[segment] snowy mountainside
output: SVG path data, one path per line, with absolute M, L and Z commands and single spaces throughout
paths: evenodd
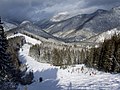
M 117 27 L 120 26 L 120 15 L 119 11 L 120 13 L 119 7 L 116 7 L 116 9 L 112 8 L 114 9 L 108 10 L 110 11 L 100 9 L 93 13 L 89 14 L 85 14 L 79 15 L 69 18 L 65 20 L 60 21 L 53 24 L 48 28 L 44 31 L 46 31 L 54 36 L 60 37 L 65 40 L 70 42 L 74 41 L 78 41 L 78 40 L 81 41 L 83 39 L 90 37 L 95 35 Z M 82 31 L 88 32 L 90 34 L 88 34 L 86 38 L 86 35 L 85 34 L 81 34 Z M 69 31 L 73 30 L 72 31 L 72 32 Z M 63 16 L 64 18 L 64 15 Z M 77 37 L 77 40 L 76 39 Z
M 64 20 L 68 18 L 69 14 L 68 12 L 61 12 L 51 18 L 50 20 L 53 22 L 58 22 Z
M 108 31 L 106 30 L 110 30 L 117 27 L 120 26 L 120 13 L 119 7 L 117 7 L 110 10 L 109 11 L 100 9 L 93 13 L 89 14 L 84 14 L 78 15 L 65 19 L 66 16 L 69 15 L 67 11 L 65 12 L 60 13 L 52 18 L 50 19 L 44 19 L 41 21 L 40 21 L 33 23 L 29 21 L 23 21 L 20 25 L 15 28 L 11 29 L 11 32 L 26 31 L 34 34 L 38 36 L 40 36 L 47 39 L 49 38 L 68 43 L 72 43 L 82 41 L 93 37 L 99 34 Z M 64 17 L 64 20 L 60 20 L 58 19 L 63 19 Z
M 119 28 L 115 28 L 107 31 L 94 36 L 85 40 L 87 43 L 87 41 L 99 43 L 100 42 L 102 42 L 106 39 L 110 39 L 112 35 L 113 36 L 115 34 L 119 34 L 120 33 L 120 29 Z
M 29 21 L 23 21 L 17 29 L 20 29 L 17 31 L 21 30 L 30 32 L 43 37 L 46 38 L 50 38 L 51 37 L 52 39 L 52 35 L 51 35 L 48 33 L 47 33 L 39 28 L 39 27 L 36 26 Z
M 88 31 L 82 30 L 80 31 L 82 32 L 77 32 L 76 34 L 71 36 L 73 38 L 69 38 L 70 40 L 69 42 L 68 39 L 60 40 L 56 38 L 46 38 L 45 39 L 44 34 L 41 33 L 42 35 L 37 34 L 40 32 L 36 31 L 34 34 L 34 30 L 34 28 L 32 28 L 31 23 L 32 22 L 27 21 L 23 21 L 25 22 L 21 23 L 19 27 L 11 30 L 7 32 L 10 33 L 12 32 L 13 34 L 11 35 L 14 35 L 14 31 L 15 33 L 17 32 L 19 34 L 18 32 L 25 34 L 29 36 L 31 36 L 42 41 L 43 42 L 56 43 L 56 45 L 60 45 L 58 44 L 73 46 L 75 44 L 81 47 L 81 48 L 86 46 L 89 45 L 87 46 L 91 45 L 89 46 L 93 45 L 93 41 L 94 43 L 94 44 L 98 45 L 98 43 L 103 41 L 105 38 L 107 39 L 111 37 L 114 33 L 115 32 L 119 32 L 119 28 L 114 29 L 98 34 L 93 33 Z M 64 30 L 64 36 L 65 34 L 67 38 L 67 35 L 74 31 L 75 30 L 70 30 L 72 31 L 66 32 Z M 53 35 L 56 37 L 58 36 L 56 35 L 60 35 L 59 39 L 60 38 L 61 38 L 62 33 L 59 32 Z M 84 35 L 82 34 L 86 35 L 84 37 L 78 36 L 80 35 Z M 79 38 L 81 38 L 81 40 L 79 43 Z M 65 42 L 68 41 L 67 43 L 64 43 L 65 40 Z M 73 41 L 76 40 L 76 42 Z M 25 30 L 24 28 L 25 25 Z M 33 30 L 32 32 L 31 30 L 32 30 Z M 48 35 L 50 35 L 49 33 Z M 84 38 L 85 37 L 87 38 Z
M 28 32 L 34 34 L 34 35 L 42 37 L 46 39 L 50 38 L 54 39 L 58 39 L 61 40 L 59 38 L 55 37 L 48 33 L 43 30 L 40 29 L 40 28 L 29 21 L 23 21 L 20 25 L 15 28 L 14 28 L 7 32 L 8 34 L 11 33 L 16 33 L 20 32 L 21 33 Z
M 107 90 L 119 90 L 120 88 L 119 83 L 120 85 L 120 75 L 118 74 L 112 74 L 108 73 L 100 72 L 91 68 L 88 68 L 83 65 L 84 64 L 80 65 L 70 66 L 69 67 L 65 69 L 61 69 L 60 67 L 56 67 L 49 64 L 41 63 L 40 63 L 36 61 L 28 55 L 29 53 L 29 49 L 31 45 L 27 44 L 25 44 L 19 52 L 19 58 L 21 61 L 22 62 L 28 65 L 28 72 L 32 70 L 33 70 L 34 76 L 34 82 L 31 84 L 26 86 L 20 85 L 19 84 L 18 90 L 25 90 L 23 89 L 27 88 L 27 90 L 41 90 L 39 89 L 46 90 L 82 90 L 80 89 L 89 90 L 100 90 L 98 89 Z M 38 42 L 33 42 L 33 39 L 31 38 L 29 38 L 29 43 L 33 43 L 34 44 Z M 41 82 L 39 82 L 39 77 L 42 77 L 43 79 L 43 81 Z M 25 38 L 28 39 L 28 37 Z
M 59 22 L 56 23 L 51 26 L 47 29 L 46 30 L 46 31 L 54 36 L 59 37 L 66 40 L 67 41 L 71 41 L 69 40 L 73 41 L 77 41 L 75 40 L 76 32 L 76 28 L 83 24 L 85 21 L 89 19 L 90 18 L 86 18 L 88 17 L 83 15 L 79 15 L 74 17 L 73 17 L 69 19 Z M 80 31 L 79 33 L 81 34 L 77 34 L 78 37 L 76 37 L 80 40 L 84 38 L 85 36 L 85 34 L 82 34 L 82 36 Z M 85 32 L 87 32 L 87 29 L 86 31 L 84 29 L 84 33 Z M 88 31 L 89 32 L 92 33 L 91 31 Z
M 17 26 L 11 23 L 7 22 L 4 21 L 3 26 L 5 30 L 5 31 L 9 31 L 9 30 L 17 27 Z

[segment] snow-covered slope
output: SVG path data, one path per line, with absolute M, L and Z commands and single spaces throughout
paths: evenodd
M 29 43 L 33 45 L 37 44 L 41 44 L 41 41 L 34 39 L 26 35 L 19 33 L 18 33 L 13 36 L 8 37 L 8 38 L 12 38 L 18 36 L 24 36 L 26 40 L 26 43 Z
M 97 43 L 102 42 L 106 39 L 110 39 L 114 34 L 119 34 L 120 32 L 120 28 L 118 27 L 119 28 L 115 28 L 102 33 L 97 35 L 85 40 L 86 42 L 90 41 L 88 42 L 96 42 Z
M 58 22 L 64 20 L 65 20 L 69 17 L 69 13 L 67 12 L 61 12 L 51 18 L 51 21 L 54 22 Z
M 19 58 L 21 61 L 22 62 L 28 65 L 28 71 L 29 71 L 33 70 L 35 78 L 34 79 L 34 83 L 31 84 L 26 86 L 19 85 L 18 90 L 23 90 L 27 88 L 27 90 L 119 90 L 120 88 L 120 75 L 118 74 L 113 74 L 100 72 L 96 70 L 89 68 L 85 67 L 84 65 L 80 65 L 70 66 L 68 68 L 64 69 L 60 69 L 60 67 L 56 67 L 49 64 L 41 63 L 40 63 L 36 61 L 27 54 L 29 54 L 29 50 L 30 46 L 29 44 L 25 44 L 22 48 L 19 53 Z M 32 42 L 33 40 L 29 38 L 29 42 L 35 44 L 35 42 Z M 43 79 L 43 81 L 41 82 L 39 82 L 39 78 L 42 77 Z M 28 39 L 28 37 L 25 38 Z
M 3 26 L 5 31 L 7 31 L 11 29 L 18 27 L 17 26 L 11 23 L 5 22 L 4 21 Z
M 109 30 L 108 31 L 103 33 L 99 35 L 98 40 L 97 38 L 96 42 L 102 42 L 106 39 L 110 39 L 114 34 L 116 34 L 120 33 L 120 29 L 119 31 L 116 27 L 115 29 Z
M 46 32 L 37 26 L 32 23 L 33 22 L 27 21 L 23 21 L 20 25 L 15 28 L 14 28 L 9 31 L 8 30 L 8 35 L 10 33 L 14 33 L 18 32 L 22 33 L 27 32 L 35 35 L 38 36 L 48 39 L 48 38 L 52 38 L 57 39 L 57 38 Z

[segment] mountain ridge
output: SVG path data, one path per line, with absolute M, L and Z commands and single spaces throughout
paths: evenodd
M 18 31 L 22 29 L 37 35 L 46 38 L 50 38 L 59 40 L 65 42 L 77 42 L 82 41 L 99 34 L 100 33 L 116 28 L 119 26 L 120 26 L 120 11 L 119 7 L 116 7 L 112 9 L 108 11 L 109 10 L 105 10 L 99 9 L 95 12 L 90 14 L 83 14 L 72 17 L 65 20 L 60 21 L 56 22 L 54 22 L 49 19 L 40 21 L 36 23 L 32 23 L 29 21 L 25 21 L 16 28 L 13 29 L 14 32 L 14 30 Z

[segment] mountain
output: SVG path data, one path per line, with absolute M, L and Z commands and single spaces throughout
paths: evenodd
M 110 39 L 114 34 L 119 34 L 120 32 L 120 27 L 116 28 L 106 31 L 94 36 L 89 38 L 84 41 L 87 42 L 93 42 L 98 43 L 102 42 L 106 39 Z
M 49 19 L 44 19 L 42 20 L 41 20 L 37 22 L 33 23 L 42 29 L 47 29 L 48 28 L 55 23 L 57 22 L 54 22 Z
M 58 22 L 66 19 L 69 18 L 70 14 L 69 16 L 69 12 L 61 12 L 51 18 L 51 21 L 56 22 Z
M 6 32 L 7 31 L 9 30 L 17 27 L 17 25 L 4 21 L 3 24 L 3 26 Z
M 41 21 L 36 22 L 32 23 L 29 21 L 25 21 L 20 24 L 20 25 L 10 31 L 18 32 L 16 31 L 26 31 L 30 33 L 47 39 L 49 38 L 54 39 L 59 41 L 63 41 L 68 43 L 85 41 L 89 42 L 89 38 L 92 38 L 99 35 L 100 34 L 109 30 L 111 30 L 120 26 L 120 7 L 116 7 L 108 11 L 106 10 L 99 9 L 95 12 L 90 14 L 82 14 L 72 17 L 66 19 L 65 16 L 69 14 L 67 13 L 62 13 L 53 18 L 49 19 L 44 19 Z M 92 39 L 91 41 L 93 41 Z
M 18 27 L 11 29 L 8 33 L 12 32 L 10 33 L 22 32 L 23 33 L 28 32 L 32 34 L 46 38 L 46 39 L 51 38 L 55 38 L 55 37 L 48 33 L 43 30 L 40 29 L 40 28 L 29 21 L 23 21 Z
M 44 30 L 46 31 L 54 36 L 59 37 L 65 40 L 67 41 L 65 42 L 80 41 L 87 38 L 91 37 L 105 31 L 110 30 L 119 26 L 120 24 L 120 11 L 119 7 L 115 7 L 117 8 L 114 8 L 110 10 L 109 11 L 100 9 L 95 12 L 91 14 L 86 14 L 78 15 L 68 19 L 56 22 L 55 24 L 55 22 L 49 26 L 50 27 Z
M 64 41 L 60 38 L 56 37 L 51 34 L 50 34 L 43 30 L 39 27 L 35 25 L 29 21 L 23 21 L 20 25 L 15 28 L 11 29 L 10 30 L 6 32 L 7 36 L 10 36 L 17 33 L 22 33 L 35 38 L 45 42 L 45 41 L 50 42 L 54 42 L 59 43 L 57 42 L 62 42 Z

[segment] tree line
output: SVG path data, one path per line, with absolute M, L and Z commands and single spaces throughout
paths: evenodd
M 31 46 L 29 51 L 29 55 L 35 59 L 40 62 L 44 62 L 52 64 L 56 66 L 68 65 L 79 64 L 84 62 L 82 61 L 85 54 L 83 50 L 82 51 L 73 49 L 72 47 L 65 47 L 61 48 L 53 47 L 48 47 L 45 45 L 44 47 L 44 44 L 38 45 L 39 44 Z

